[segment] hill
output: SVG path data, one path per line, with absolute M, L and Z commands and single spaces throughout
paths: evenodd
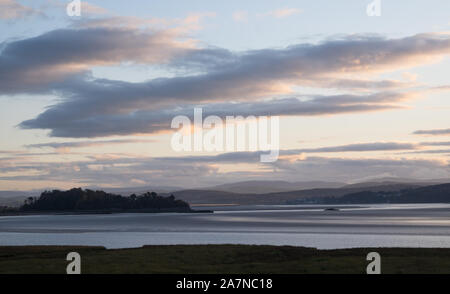
M 333 203 L 340 204 L 388 203 L 450 203 L 450 184 L 441 184 L 439 185 L 435 185 L 410 189 L 405 189 L 398 191 L 363 191 L 349 194 L 339 197 L 328 197 L 314 200 L 318 203 L 329 204 Z
M 344 183 L 337 182 L 315 181 L 301 181 L 297 182 L 279 181 L 243 181 L 237 182 L 224 184 L 206 188 L 200 189 L 202 190 L 221 191 L 234 193 L 253 194 L 272 193 L 311 189 L 322 188 L 337 188 L 347 185 Z
M 256 194 L 250 193 L 233 193 L 220 191 L 198 190 L 184 190 L 172 192 L 177 198 L 188 202 L 192 205 L 206 204 L 215 205 L 223 204 L 246 205 L 255 205 L 270 204 L 274 205 L 287 204 L 316 203 L 320 198 L 331 197 L 340 197 L 352 193 L 367 191 L 379 192 L 380 191 L 396 191 L 405 189 L 418 187 L 416 185 L 406 184 L 390 184 L 386 185 L 381 185 L 370 187 L 330 188 L 310 189 L 294 191 Z

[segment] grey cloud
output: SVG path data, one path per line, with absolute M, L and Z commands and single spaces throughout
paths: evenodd
M 414 83 L 410 82 L 405 82 L 394 80 L 381 80 L 377 81 L 371 80 L 351 79 L 329 78 L 323 78 L 318 80 L 313 80 L 310 82 L 312 86 L 321 86 L 327 88 L 349 89 L 369 91 L 380 90 L 395 89 L 411 87 L 415 85 Z M 305 81 L 305 85 L 309 82 Z
M 37 87 L 34 83 L 38 80 L 63 98 L 61 102 L 52 106 L 35 119 L 22 122 L 20 127 L 50 129 L 52 136 L 71 137 L 91 137 L 133 133 L 150 133 L 167 128 L 168 117 L 176 115 L 179 105 L 191 105 L 229 101 L 245 103 L 237 106 L 244 108 L 253 108 L 251 114 L 270 112 L 270 108 L 285 107 L 282 111 L 278 111 L 280 115 L 312 115 L 357 112 L 397 108 L 390 99 L 396 95 L 375 94 L 365 97 L 346 95 L 339 97 L 325 97 L 302 102 L 283 100 L 269 104 L 265 102 L 253 103 L 249 102 L 288 93 L 291 86 L 314 85 L 321 87 L 329 80 L 329 86 L 362 87 L 367 81 L 334 80 L 343 74 L 397 69 L 403 66 L 409 66 L 412 59 L 415 63 L 425 62 L 421 56 L 440 56 L 450 53 L 450 39 L 448 35 L 424 34 L 398 39 L 387 39 L 371 36 L 330 40 L 317 44 L 300 44 L 281 49 L 268 49 L 233 52 L 219 48 L 188 49 L 168 62 L 170 68 L 189 68 L 198 73 L 170 78 L 159 78 L 140 83 L 88 78 L 78 70 L 76 78 L 65 79 L 47 86 L 52 79 L 65 76 L 53 68 L 49 77 L 45 75 L 48 64 L 55 67 L 79 62 L 102 63 L 126 61 L 147 62 L 161 59 L 160 54 L 166 53 L 166 47 L 154 44 L 152 35 L 142 35 L 133 30 L 108 29 L 102 28 L 81 30 L 58 30 L 33 38 L 8 44 L 0 57 L 0 64 L 6 63 L 7 67 L 0 67 L 0 77 L 4 77 L 0 87 L 4 92 L 18 91 L 17 87 Z M 42 58 L 30 57 L 30 49 L 41 46 L 47 49 Z M 373 88 L 392 87 L 396 82 L 377 81 Z M 26 63 L 10 64 L 12 60 L 24 55 Z M 38 78 L 36 78 L 34 69 L 42 67 Z M 67 47 L 67 53 L 53 52 Z M 158 54 L 150 53 L 153 46 Z M 75 47 L 69 48 L 72 43 Z
M 0 63 L 5 81 L 0 87 L 0 93 L 28 92 L 57 87 L 50 82 L 63 82 L 62 77 L 75 72 L 79 73 L 93 65 L 126 62 L 161 63 L 170 62 L 170 67 L 196 69 L 203 74 L 165 79 L 157 79 L 140 85 L 129 83 L 115 84 L 128 93 L 127 99 L 123 98 L 122 104 L 131 105 L 142 100 L 148 103 L 169 99 L 183 100 L 234 99 L 247 99 L 251 97 L 268 95 L 281 92 L 277 88 L 281 83 L 300 84 L 310 84 L 315 82 L 322 87 L 327 78 L 333 87 L 341 85 L 349 86 L 349 81 L 333 82 L 329 75 L 361 71 L 388 70 L 394 67 L 410 66 L 409 62 L 413 59 L 420 63 L 422 55 L 444 55 L 450 53 L 450 39 L 447 35 L 425 34 L 399 39 L 387 39 L 371 36 L 354 39 L 328 40 L 319 44 L 300 44 L 281 49 L 268 49 L 234 52 L 219 48 L 191 49 L 186 48 L 175 58 L 170 59 L 174 52 L 179 53 L 180 45 L 168 31 L 158 31 L 152 34 L 133 29 L 115 28 L 91 28 L 87 29 L 65 29 L 52 31 L 39 36 L 7 44 L 0 58 Z M 66 90 L 73 95 L 88 100 L 88 93 L 83 93 L 84 85 L 75 85 Z M 95 97 L 97 104 L 101 100 L 109 100 L 108 96 L 112 92 L 102 83 L 98 86 L 105 94 Z M 392 82 L 379 82 L 377 86 L 392 86 Z
M 408 154 L 445 154 L 450 153 L 450 149 L 436 149 L 432 150 L 424 150 L 409 152 L 406 153 Z
M 108 65 L 129 62 L 150 64 L 167 62 L 173 56 L 183 51 L 180 44 L 176 42 L 173 33 L 161 31 L 151 33 L 123 28 L 92 28 L 90 29 L 59 29 L 31 38 L 10 42 L 3 44 L 3 49 L 0 53 L 0 94 L 29 93 L 56 90 L 66 83 L 70 83 L 70 78 L 80 75 L 85 79 L 90 67 L 96 65 Z
M 194 105 L 186 105 L 175 108 L 161 109 L 150 111 L 139 110 L 130 113 L 101 115 L 96 113 L 98 109 L 94 108 L 84 113 L 78 113 L 77 102 L 70 101 L 66 103 L 61 103 L 47 110 L 34 119 L 22 122 L 19 127 L 26 129 L 51 129 L 50 135 L 57 137 L 99 137 L 117 135 L 124 135 L 140 133 L 153 133 L 163 130 L 170 129 L 171 120 L 178 115 L 193 116 Z M 395 103 L 407 99 L 408 94 L 385 93 L 379 93 L 368 95 L 357 95 L 305 96 L 302 100 L 295 98 L 278 99 L 258 102 L 222 103 L 197 105 L 203 107 L 203 116 L 215 115 L 223 118 L 227 116 L 289 116 L 298 115 L 305 116 L 361 112 L 375 111 L 399 108 Z M 106 112 L 105 108 L 100 111 Z
M 439 142 L 424 142 L 420 143 L 420 145 L 425 146 L 450 146 L 450 141 L 441 141 Z
M 413 133 L 413 134 L 420 135 L 450 135 L 450 129 L 434 129 L 430 130 L 418 130 L 414 132 Z
M 366 143 L 352 144 L 337 146 L 317 148 L 303 149 L 299 149 L 300 152 L 320 153 L 323 152 L 353 152 L 376 151 L 385 151 L 402 150 L 406 150 L 415 149 L 419 147 L 415 144 L 409 143 L 383 142 L 377 142 L 373 143 Z
M 371 143 L 362 143 L 316 148 L 292 149 L 286 149 L 278 151 L 280 156 L 293 155 L 299 155 L 303 153 L 353 152 L 389 151 L 406 150 L 413 150 L 418 148 L 418 145 L 410 143 L 384 142 L 375 142 Z M 229 152 L 216 155 L 193 156 L 175 157 L 166 157 L 161 159 L 169 161 L 174 161 L 202 163 L 255 163 L 259 162 L 261 153 L 266 155 L 267 151 L 255 151 L 253 152 L 247 151 L 245 152 Z
M 95 140 L 85 141 L 63 142 L 52 142 L 37 144 L 29 144 L 24 146 L 27 148 L 47 148 L 47 147 L 56 149 L 63 148 L 74 148 L 91 147 L 96 146 L 113 145 L 120 144 L 143 143 L 151 143 L 155 142 L 154 140 L 132 139 L 115 139 L 113 140 Z

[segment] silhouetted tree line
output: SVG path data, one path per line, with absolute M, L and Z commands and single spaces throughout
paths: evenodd
M 442 184 L 438 185 L 434 185 L 411 189 L 406 189 L 398 191 L 376 192 L 370 191 L 366 191 L 348 194 L 340 197 L 329 197 L 318 199 L 315 203 L 332 204 L 359 204 L 382 203 L 450 203 L 450 184 Z
M 168 197 L 163 197 L 154 192 L 148 192 L 141 195 L 137 195 L 133 194 L 127 198 L 120 195 L 113 194 L 102 191 L 84 190 L 80 188 L 74 188 L 67 191 L 54 190 L 52 191 L 44 191 L 39 198 L 28 197 L 20 209 L 24 211 L 63 211 L 86 210 L 136 210 L 140 209 L 161 210 L 176 208 L 190 210 L 189 204 L 181 200 L 178 200 L 172 195 Z
M 13 212 L 18 210 L 7 206 L 0 206 L 0 213 L 7 212 Z

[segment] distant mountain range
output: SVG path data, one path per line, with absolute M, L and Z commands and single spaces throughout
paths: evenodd
M 255 194 L 253 193 L 235 193 L 220 191 L 202 190 L 192 189 L 172 192 L 176 197 L 193 205 L 211 204 L 217 205 L 222 204 L 233 205 L 250 205 L 287 204 L 310 203 L 314 202 L 314 199 L 318 199 L 328 197 L 340 197 L 349 194 L 358 192 L 369 191 L 377 192 L 384 191 L 396 191 L 421 187 L 413 184 L 391 183 L 381 183 L 374 186 L 347 187 L 335 188 L 322 188 L 298 190 L 294 191 Z
M 181 189 L 177 187 L 152 187 L 104 188 L 97 188 L 107 192 L 125 195 L 136 194 L 153 191 L 166 196 L 173 194 L 179 199 L 186 201 L 193 205 L 231 205 L 288 204 L 334 202 L 340 202 L 333 198 L 348 197 L 349 202 L 358 193 L 365 196 L 369 202 L 372 196 L 375 203 L 381 201 L 379 197 L 383 193 L 389 196 L 402 192 L 444 183 L 450 183 L 450 179 L 440 179 L 423 181 L 410 179 L 386 178 L 381 178 L 365 182 L 350 184 L 337 182 L 315 181 L 292 182 L 282 181 L 244 181 L 194 189 Z M 22 204 L 24 199 L 30 196 L 36 196 L 41 193 L 37 191 L 0 191 L 0 205 L 15 206 Z
M 203 190 L 221 191 L 235 193 L 258 194 L 264 193 L 285 192 L 290 191 L 310 189 L 319 188 L 338 188 L 347 185 L 346 183 L 338 182 L 314 181 L 293 182 L 281 181 L 241 181 L 243 182 L 238 182 L 219 185 L 200 189 Z

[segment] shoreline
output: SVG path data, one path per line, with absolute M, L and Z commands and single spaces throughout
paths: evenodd
M 109 214 L 132 213 L 214 213 L 214 210 L 200 209 L 195 210 L 193 209 L 141 209 L 137 210 L 96 210 L 74 211 L 32 211 L 26 212 L 28 211 L 6 212 L 0 212 L 0 217 L 5 216 L 23 216 L 46 215 L 94 215 Z

